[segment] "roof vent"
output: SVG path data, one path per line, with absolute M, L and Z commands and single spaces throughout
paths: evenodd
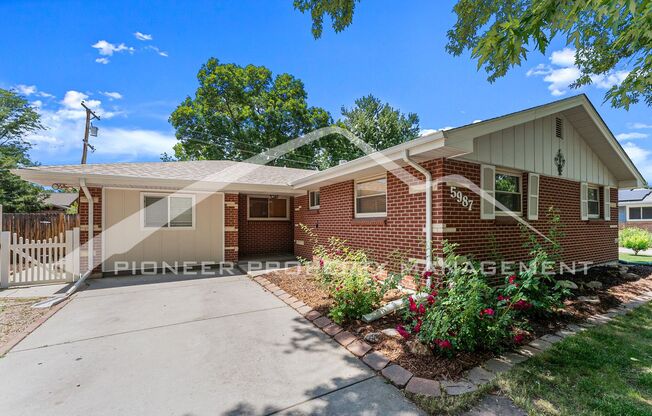
M 562 139 L 563 139 L 563 121 L 562 119 L 557 117 L 556 119 L 555 117 L 555 133 L 557 138 Z

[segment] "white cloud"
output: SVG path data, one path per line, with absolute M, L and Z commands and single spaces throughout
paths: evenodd
M 646 162 L 649 155 L 650 155 L 650 151 L 642 148 L 631 142 L 626 142 L 628 143 L 623 144 L 623 148 L 629 156 L 634 163 L 638 165 L 641 165 Z
M 639 122 L 636 122 L 632 123 L 628 123 L 628 127 L 632 129 L 652 129 L 652 124 L 648 124 Z
M 158 47 L 149 45 L 145 48 L 148 49 L 152 50 L 155 52 L 159 55 L 163 57 L 168 57 L 168 53 L 165 51 L 161 51 Z
M 475 119 L 477 120 L 473 120 L 472 123 L 473 124 L 475 124 L 484 121 L 481 119 Z
M 616 136 L 617 139 L 621 141 L 627 140 L 638 139 L 643 139 L 648 137 L 648 134 L 646 134 L 638 132 L 630 132 L 628 133 L 621 133 L 617 135 Z
M 107 64 L 111 61 L 107 58 L 101 57 L 102 58 L 97 58 L 96 57 L 95 62 L 102 64 Z
M 114 126 L 115 122 L 107 121 L 118 112 L 110 112 L 102 110 L 102 103 L 98 100 L 88 100 L 89 95 L 78 91 L 71 90 L 66 93 L 64 99 L 48 106 L 38 108 L 43 123 L 47 129 L 26 138 L 34 146 L 30 152 L 34 160 L 47 164 L 79 163 L 85 119 L 85 110 L 79 105 L 82 99 L 102 117 L 101 121 L 95 123 L 100 128 L 98 139 L 93 138 L 93 144 L 97 150 L 88 157 L 90 162 L 130 161 L 137 160 L 158 160 L 162 152 L 173 153 L 172 147 L 176 142 L 173 131 L 162 131 Z
M 561 96 L 567 93 L 570 85 L 581 75 L 581 72 L 575 64 L 575 49 L 565 48 L 561 50 L 553 51 L 549 59 L 551 64 L 540 64 L 527 71 L 526 76 L 530 77 L 535 76 L 539 76 L 543 77 L 544 82 L 548 83 L 548 89 L 553 96 Z M 591 80 L 596 87 L 602 89 L 608 89 L 623 82 L 630 72 L 618 70 L 607 74 L 592 75 Z
M 100 55 L 107 56 L 111 56 L 115 53 L 118 53 L 126 51 L 132 53 L 135 48 L 127 46 L 123 43 L 121 43 L 117 46 L 105 40 L 101 40 L 91 46 L 96 49 L 97 49 Z
M 13 87 L 14 90 L 20 94 L 25 96 L 29 96 L 36 93 L 38 88 L 34 85 L 30 85 L 18 84 Z
M 140 41 L 151 41 L 153 38 L 154 37 L 150 34 L 145 34 L 141 32 L 138 31 L 134 33 L 135 38 Z
M 101 92 L 99 93 L 107 97 L 111 100 L 119 100 L 123 98 L 122 94 L 121 94 L 118 92 L 112 92 L 104 91 L 106 92 Z
M 439 131 L 435 129 L 421 129 L 419 132 L 419 136 L 422 136 L 430 134 Z
M 565 48 L 558 51 L 553 51 L 550 58 L 551 64 L 559 66 L 566 67 L 575 66 L 575 50 L 569 48 Z

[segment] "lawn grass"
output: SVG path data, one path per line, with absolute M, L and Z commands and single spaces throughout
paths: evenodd
M 501 390 L 514 401 L 516 405 L 535 415 L 652 415 L 652 305 L 647 304 L 626 315 L 617 318 L 605 325 L 601 325 L 565 339 L 546 352 L 527 361 L 499 377 L 497 383 Z
M 619 260 L 631 263 L 652 264 L 652 256 L 646 255 L 636 255 L 625 253 L 619 253 Z

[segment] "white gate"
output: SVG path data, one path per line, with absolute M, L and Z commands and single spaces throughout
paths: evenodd
M 80 234 L 79 227 L 46 240 L 28 240 L 8 232 L 0 232 L 0 288 L 6 288 L 10 286 L 44 284 L 58 282 L 73 282 L 80 275 L 80 252 L 79 248 Z

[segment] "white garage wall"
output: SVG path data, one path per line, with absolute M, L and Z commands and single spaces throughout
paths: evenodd
M 165 262 L 169 264 L 188 262 L 205 262 L 218 263 L 224 261 L 224 194 L 196 194 L 195 221 L 195 229 L 159 229 L 153 232 L 142 228 L 140 212 L 142 195 L 143 191 L 123 189 L 106 189 L 104 195 L 104 271 L 115 271 L 115 262 L 119 261 L 136 262 L 138 269 L 143 261 L 156 262 L 158 268 Z

